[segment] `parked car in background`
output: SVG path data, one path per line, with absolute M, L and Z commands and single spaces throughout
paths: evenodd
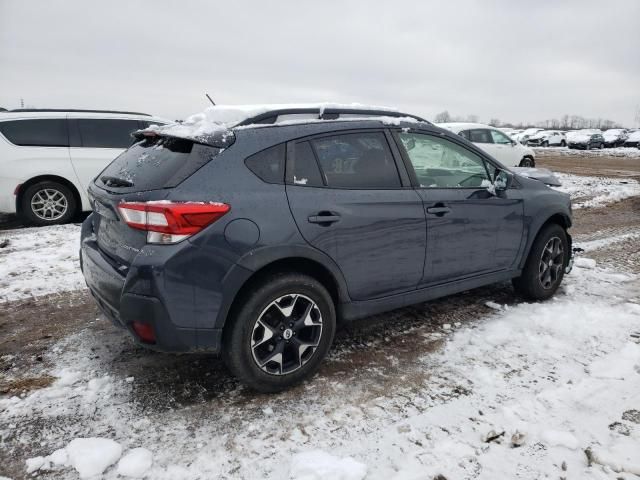
M 524 130 L 520 133 L 516 135 L 514 139 L 525 145 L 527 144 L 527 140 L 533 135 L 543 130 L 545 130 L 541 128 L 529 128 Z
M 62 224 L 70 221 L 78 212 L 92 210 L 86 192 L 91 180 L 115 158 L 133 143 L 132 133 L 153 124 L 166 124 L 167 121 L 146 114 L 129 112 L 86 110 L 23 109 L 0 112 L 0 213 L 16 213 L 26 222 L 36 225 Z
M 227 107 L 233 112 L 245 112 L 233 121 L 224 106 L 213 107 L 179 125 L 148 129 L 142 139 L 102 171 L 89 186 L 89 194 L 96 207 L 82 225 L 80 265 L 89 288 L 104 314 L 146 347 L 164 351 L 220 353 L 231 371 L 246 384 L 264 393 L 282 390 L 312 376 L 331 347 L 337 322 L 360 318 L 497 282 L 512 280 L 515 290 L 530 300 L 544 300 L 554 295 L 571 263 L 571 238 L 567 231 L 572 222 L 570 198 L 538 181 L 510 172 L 487 153 L 465 139 L 413 115 L 385 110 L 320 105 L 313 107 Z
M 639 130 L 629 133 L 623 144 L 624 147 L 636 147 L 640 148 L 640 130 Z
M 569 149 L 584 149 L 588 150 L 596 148 L 600 149 L 604 148 L 605 141 L 603 136 L 599 131 L 595 132 L 591 130 L 582 130 L 573 133 L 567 137 L 567 142 Z
M 627 138 L 628 134 L 626 129 L 608 129 L 603 133 L 603 137 L 605 141 L 605 147 L 617 147 L 622 146 L 625 142 Z
M 449 130 L 478 145 L 478 147 L 484 150 L 506 166 L 515 167 L 535 167 L 535 155 L 532 149 L 525 146 L 514 140 L 498 129 L 487 125 L 472 123 L 442 123 L 437 126 Z
M 555 130 L 544 130 L 531 135 L 527 140 L 527 146 L 538 146 L 543 147 L 556 146 L 565 147 L 567 143 L 566 138 L 564 132 Z

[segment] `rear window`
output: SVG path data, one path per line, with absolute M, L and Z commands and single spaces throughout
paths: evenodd
M 0 131 L 11 143 L 21 146 L 47 146 L 68 147 L 69 143 L 66 119 L 32 119 L 27 120 L 16 120 L 0 122 Z
M 219 148 L 194 143 L 189 140 L 167 137 L 152 137 L 133 146 L 119 156 L 102 172 L 98 176 L 96 184 L 110 190 L 121 191 L 141 191 L 175 187 L 210 161 L 220 152 Z
M 127 148 L 133 144 L 134 140 L 131 134 L 139 129 L 139 125 L 137 120 L 99 119 L 78 119 L 78 127 L 82 146 L 90 148 Z
M 277 184 L 284 182 L 284 177 L 285 144 L 280 144 L 257 153 L 247 158 L 245 161 L 246 166 L 256 175 L 265 182 Z

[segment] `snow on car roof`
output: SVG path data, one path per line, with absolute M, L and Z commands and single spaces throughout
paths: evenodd
M 310 103 L 306 104 L 266 104 L 244 105 L 217 105 L 209 107 L 204 111 L 190 116 L 180 123 L 176 123 L 164 126 L 157 126 L 153 125 L 140 132 L 191 139 L 198 141 L 223 133 L 254 117 L 274 111 L 300 110 L 311 109 L 318 111 L 318 115 L 322 115 L 326 109 L 337 109 L 386 112 L 393 113 L 398 113 L 398 109 L 381 106 L 372 106 L 355 103 L 348 104 L 328 103 Z M 317 118 L 300 118 L 279 122 L 278 125 L 323 121 Z M 383 121 L 388 118 L 390 123 L 396 123 L 400 121 L 417 121 L 409 117 L 400 117 L 391 115 L 387 117 L 381 116 L 375 118 Z M 359 118 L 353 117 L 347 119 L 352 120 Z

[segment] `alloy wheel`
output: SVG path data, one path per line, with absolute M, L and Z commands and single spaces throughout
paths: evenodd
M 282 296 L 271 302 L 260 314 L 253 327 L 251 338 L 251 349 L 253 358 L 257 366 L 262 370 L 273 375 L 285 375 L 296 371 L 308 362 L 314 355 L 322 337 L 322 316 L 319 308 L 315 302 L 305 295 L 293 293 Z
M 68 205 L 68 201 L 65 195 L 58 190 L 51 188 L 47 188 L 38 191 L 34 194 L 31 200 L 31 208 L 34 214 L 42 220 L 51 221 L 57 220 L 67 213 Z
M 561 239 L 558 237 L 551 237 L 543 249 L 539 265 L 539 276 L 538 276 L 541 286 L 545 289 L 550 289 L 559 281 L 564 263 L 564 248 Z

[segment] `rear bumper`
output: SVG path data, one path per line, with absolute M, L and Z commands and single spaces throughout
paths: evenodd
M 134 264 L 125 271 L 100 251 L 91 229 L 91 217 L 83 222 L 80 256 L 80 265 L 88 287 L 91 293 L 104 315 L 116 325 L 127 330 L 137 343 L 154 350 L 169 352 L 190 352 L 205 351 L 218 354 L 221 350 L 222 326 L 216 328 L 215 320 L 219 311 L 215 308 L 207 309 L 205 305 L 197 305 L 193 291 L 184 285 L 180 288 L 172 289 L 169 281 L 151 267 L 145 268 Z M 133 330 L 133 321 L 151 325 L 156 338 L 154 343 L 144 343 Z M 167 283 L 169 290 L 175 294 L 167 294 Z

